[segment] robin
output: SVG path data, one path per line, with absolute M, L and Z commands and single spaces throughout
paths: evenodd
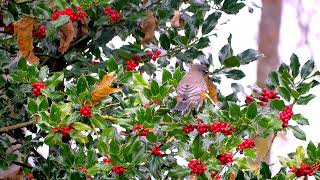
M 199 111 L 199 110 L 202 105 L 204 100 L 207 96 L 208 91 L 211 98 L 215 103 L 217 100 L 216 92 L 216 88 L 209 79 L 208 69 L 205 65 L 197 64 L 192 64 L 188 73 L 182 79 L 177 87 L 177 103 L 173 110 L 173 111 L 177 111 L 182 113 L 183 114 L 184 114 L 193 108 L 197 111 Z

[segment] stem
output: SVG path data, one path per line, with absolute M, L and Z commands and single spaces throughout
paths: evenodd
M 25 168 L 32 169 L 32 167 L 26 164 L 20 162 L 14 161 L 12 163 L 20 166 Z
M 104 115 L 106 116 L 101 116 L 102 118 L 113 121 L 117 121 L 117 118 L 112 116 Z
M 1 128 L 0 129 L 0 133 L 6 132 L 10 132 L 9 131 L 25 127 L 29 125 L 31 125 L 35 123 L 35 120 L 32 120 L 30 121 L 18 124 L 16 124 L 14 125 Z

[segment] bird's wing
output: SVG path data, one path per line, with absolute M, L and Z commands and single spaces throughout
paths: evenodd
M 203 77 L 198 75 L 193 75 L 187 74 L 181 81 L 178 86 L 177 88 L 177 92 L 180 97 L 181 95 L 181 98 L 186 99 L 194 96 L 198 96 L 202 93 L 207 91 L 207 86 L 205 81 Z

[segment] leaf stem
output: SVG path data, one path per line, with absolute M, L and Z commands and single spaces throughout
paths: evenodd
M 17 124 L 10 126 L 0 128 L 0 133 L 6 132 L 10 132 L 9 131 L 25 127 L 29 125 L 31 125 L 35 123 L 36 121 L 34 120 L 33 120 L 26 122 Z

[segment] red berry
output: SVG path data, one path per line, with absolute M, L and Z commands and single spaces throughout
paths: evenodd
M 108 156 L 107 155 L 104 159 L 103 157 L 103 162 L 110 164 L 112 164 L 112 163 Z
M 157 56 L 159 56 L 161 53 L 160 49 L 159 51 L 158 49 L 155 54 Z
M 248 103 L 254 102 L 254 98 L 251 96 L 246 96 L 246 98 L 245 103 L 250 104 Z
M 141 57 L 137 55 L 134 55 L 131 57 L 133 61 L 140 61 L 141 59 Z
M 124 174 L 125 170 L 126 169 L 122 166 L 120 166 L 114 165 L 112 169 L 114 173 L 115 173 L 119 175 L 120 175 Z
M 28 180 L 33 180 L 34 178 L 32 173 L 29 173 L 27 176 Z
M 313 176 L 313 174 L 317 167 L 315 166 L 310 166 L 306 164 L 302 163 L 299 168 L 296 168 L 290 167 L 290 172 L 294 172 L 297 177 L 308 176 Z
M 41 92 L 41 88 L 42 89 L 46 88 L 44 84 L 45 83 L 39 82 L 35 82 L 33 85 L 32 92 L 33 90 L 33 95 L 36 96 L 38 96 L 42 94 Z
M 62 128 L 61 129 L 60 131 L 63 136 L 69 136 L 70 131 L 74 129 L 74 127 L 72 126 L 66 126 Z
M 136 70 L 135 69 L 139 64 L 136 62 L 129 60 L 130 61 L 126 61 L 127 70 L 130 71 Z
M 57 128 L 53 128 L 53 133 L 56 134 L 60 132 L 61 131 Z
M 151 149 L 151 153 L 158 156 L 162 156 L 163 155 L 161 151 L 160 150 L 160 145 L 156 146 L 155 146 Z
M 224 122 L 220 122 L 216 120 L 214 120 L 214 124 L 209 126 L 208 127 L 213 134 L 216 135 L 216 133 L 220 132 L 226 135 L 232 135 L 234 131 L 231 128 L 231 124 L 229 123 Z
M 286 106 L 284 110 L 283 111 L 279 113 L 279 118 L 283 123 L 283 128 L 284 128 L 288 127 L 288 123 L 291 118 L 292 117 L 294 113 L 293 114 L 292 107 L 290 106 Z
M 149 50 L 147 51 L 146 52 L 147 56 L 152 56 L 153 54 L 153 52 Z
M 255 141 L 251 139 L 243 139 L 242 143 L 237 147 L 240 149 L 240 153 L 242 154 L 243 150 L 249 148 L 254 148 L 255 146 Z
M 152 60 L 155 61 L 157 60 L 158 56 L 154 55 L 153 54 Z

